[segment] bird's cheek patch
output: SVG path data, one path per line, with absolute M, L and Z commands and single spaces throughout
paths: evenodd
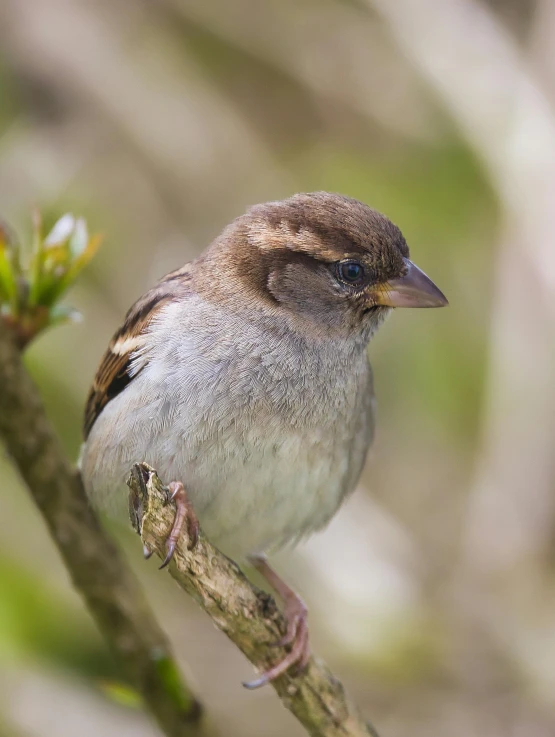
M 289 264 L 270 273 L 268 281 L 268 289 L 276 300 L 293 311 L 319 324 L 325 323 L 328 327 L 332 327 L 337 322 L 342 322 L 344 303 L 343 295 L 338 294 L 328 274 L 324 271 L 307 268 L 300 264 Z

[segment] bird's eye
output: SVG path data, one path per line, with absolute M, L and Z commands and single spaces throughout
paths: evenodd
M 346 260 L 338 264 L 337 269 L 338 276 L 341 281 L 352 286 L 361 286 L 365 280 L 365 270 L 362 264 L 354 260 Z

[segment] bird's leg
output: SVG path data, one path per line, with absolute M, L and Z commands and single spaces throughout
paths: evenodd
M 181 482 L 173 481 L 168 486 L 169 495 L 168 502 L 174 501 L 176 508 L 176 513 L 173 525 L 166 541 L 166 556 L 160 568 L 166 567 L 172 558 L 177 544 L 186 525 L 189 539 L 188 548 L 190 550 L 194 548 L 198 540 L 199 530 L 199 522 L 193 507 L 188 497 L 186 490 Z
M 300 598 L 278 575 L 268 564 L 264 556 L 251 556 L 249 561 L 264 577 L 281 598 L 284 604 L 284 613 L 287 624 L 286 634 L 274 645 L 279 646 L 291 645 L 291 650 L 282 660 L 262 674 L 258 679 L 243 684 L 247 689 L 254 689 L 267 684 L 294 666 L 298 672 L 305 668 L 310 657 L 309 636 L 306 605 Z

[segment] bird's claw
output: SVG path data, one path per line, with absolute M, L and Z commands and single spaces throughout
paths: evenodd
M 291 645 L 291 650 L 281 661 L 267 670 L 258 678 L 252 681 L 243 683 L 244 687 L 250 690 L 261 687 L 269 683 L 293 667 L 296 675 L 307 667 L 310 656 L 308 619 L 308 611 L 303 601 L 297 596 L 291 592 L 285 602 L 285 615 L 287 623 L 287 628 L 283 637 L 272 645 L 277 647 Z
M 304 602 L 298 597 L 296 597 L 286 604 L 285 612 L 287 627 L 285 634 L 279 640 L 272 644 L 273 647 L 282 647 L 293 644 L 296 638 L 298 630 L 303 621 L 306 623 L 308 612 Z
M 167 503 L 174 502 L 176 506 L 176 513 L 173 525 L 166 541 L 166 556 L 160 568 L 161 569 L 165 568 L 171 560 L 174 554 L 176 546 L 186 526 L 189 540 L 187 548 L 191 550 L 197 545 L 199 534 L 199 524 L 198 519 L 184 487 L 181 482 L 171 482 L 168 487 L 169 494 Z

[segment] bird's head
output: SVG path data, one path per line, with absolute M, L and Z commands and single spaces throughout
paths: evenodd
M 369 338 L 391 309 L 397 307 L 440 307 L 448 304 L 447 299 L 435 285 L 409 258 L 409 250 L 401 231 L 385 216 L 356 200 L 336 194 L 318 192 L 296 195 L 284 200 L 253 206 L 226 229 L 207 254 L 209 260 L 224 258 L 229 278 L 223 286 L 242 299 L 247 299 L 251 310 L 257 305 L 279 311 L 316 334 L 348 335 L 354 333 Z

